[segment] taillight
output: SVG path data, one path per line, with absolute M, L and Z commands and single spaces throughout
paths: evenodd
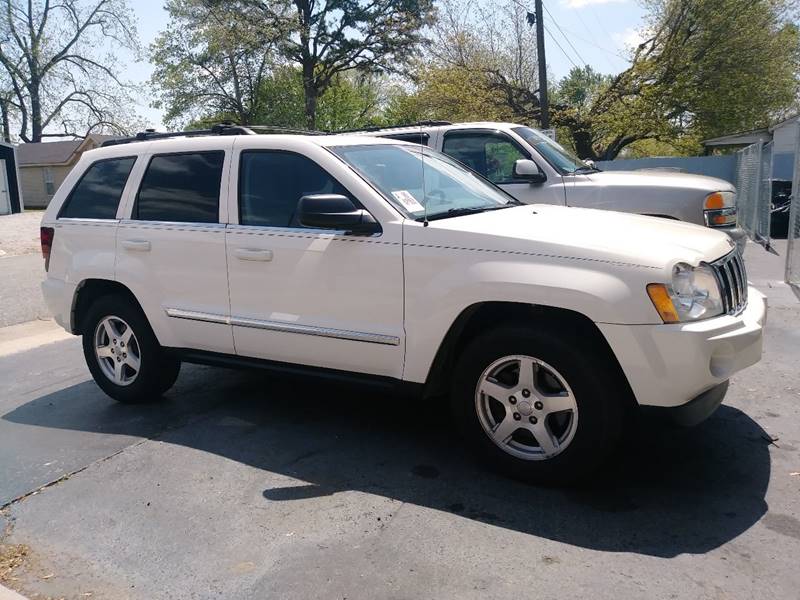
M 52 246 L 54 238 L 54 228 L 50 227 L 40 227 L 40 235 L 42 255 L 45 261 L 45 271 L 49 270 L 49 264 Z

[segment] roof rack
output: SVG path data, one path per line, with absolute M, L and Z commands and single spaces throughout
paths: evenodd
M 213 126 L 209 129 L 174 132 L 157 132 L 152 129 L 148 129 L 142 132 L 139 132 L 133 137 L 108 140 L 102 143 L 101 147 L 111 146 L 143 141 L 147 141 L 180 137 L 193 137 L 209 135 L 255 135 L 254 131 L 247 127 L 226 123 L 221 123 Z
M 329 132 L 317 130 L 312 130 L 289 128 L 285 127 L 268 125 L 254 125 L 246 127 L 257 133 L 268 133 L 310 135 L 327 135 Z
M 132 137 L 107 140 L 102 143 L 101 147 L 113 146 L 137 142 L 183 137 L 193 137 L 215 135 L 255 135 L 261 133 L 274 133 L 310 135 L 332 135 L 345 133 L 370 132 L 416 127 L 450 125 L 450 121 L 441 121 L 427 120 L 413 123 L 389 126 L 376 126 L 336 131 L 322 131 L 298 129 L 267 125 L 242 126 L 231 123 L 220 123 L 213 126 L 209 129 L 203 129 L 173 132 L 158 132 L 153 129 L 148 129 Z
M 327 131 L 328 134 L 333 135 L 345 133 L 368 132 L 383 131 L 388 130 L 426 126 L 429 127 L 451 125 L 452 122 L 440 120 L 424 120 L 418 122 L 388 126 L 373 126 L 361 128 L 333 131 Z

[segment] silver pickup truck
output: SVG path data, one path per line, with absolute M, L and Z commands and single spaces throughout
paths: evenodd
M 728 233 L 742 251 L 746 238 L 745 234 L 736 224 L 735 186 L 721 179 L 691 174 L 656 171 L 603 171 L 575 157 L 566 149 L 536 129 L 514 123 L 482 122 L 450 124 L 443 122 L 431 122 L 417 126 L 369 130 L 362 134 L 421 143 L 450 155 L 479 173 L 522 202 L 551 204 L 612 210 L 681 220 L 714 228 Z

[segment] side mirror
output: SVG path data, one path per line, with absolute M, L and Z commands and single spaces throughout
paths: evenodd
M 380 227 L 370 213 L 362 209 L 358 209 L 347 196 L 336 194 L 315 194 L 302 197 L 298 203 L 297 212 L 300 224 L 307 227 L 342 230 L 352 234 L 369 235 L 380 231 Z
M 541 171 L 534 161 L 527 159 L 520 159 L 515 162 L 513 172 L 514 177 L 526 180 L 533 184 L 539 184 L 544 183 L 547 179 L 546 175 Z

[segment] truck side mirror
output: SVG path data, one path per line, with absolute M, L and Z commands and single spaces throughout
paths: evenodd
M 533 184 L 539 184 L 544 183 L 547 179 L 546 175 L 541 171 L 534 161 L 527 159 L 520 159 L 514 162 L 513 174 L 515 178 L 523 179 Z
M 316 194 L 304 196 L 300 199 L 297 209 L 300 223 L 308 227 L 343 230 L 350 234 L 363 235 L 370 235 L 380 231 L 380 226 L 369 212 L 363 209 L 358 209 L 347 196 L 336 194 Z

